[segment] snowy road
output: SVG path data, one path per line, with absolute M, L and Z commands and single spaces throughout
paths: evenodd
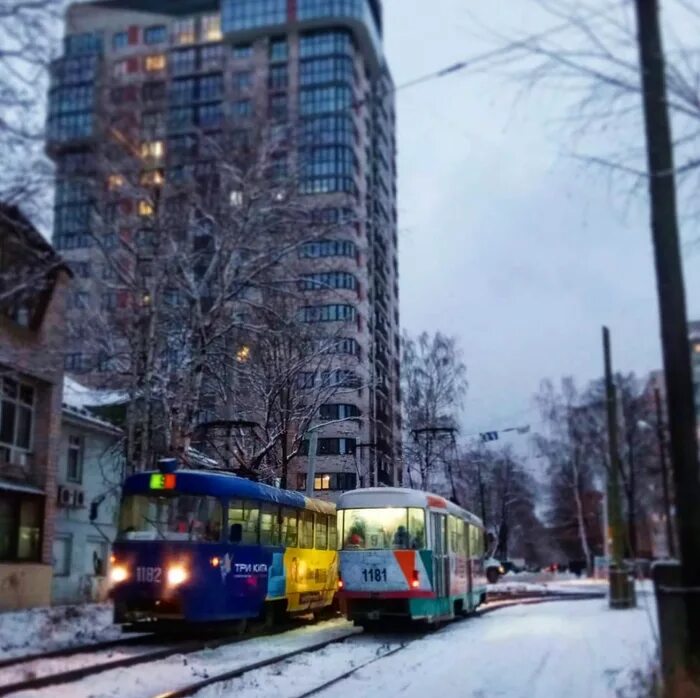
M 610 612 L 605 600 L 561 602 L 512 607 L 449 625 L 440 631 L 410 642 L 399 652 L 361 668 L 348 678 L 317 694 L 326 698 L 481 698 L 614 698 L 619 690 L 629 686 L 635 669 L 645 670 L 654 651 L 653 607 L 651 597 L 642 597 L 639 610 Z M 197 698 L 222 698 L 233 695 L 243 698 L 295 698 L 397 646 L 398 638 L 363 635 L 342 644 L 246 675 L 231 682 L 211 687 L 197 694 Z
M 440 632 L 416 642 L 397 654 L 359 671 L 347 680 L 317 695 L 336 698 L 389 698 L 397 695 L 403 698 L 500 698 L 611 698 L 617 695 L 617 689 L 627 687 L 635 670 L 646 669 L 655 650 L 654 611 L 650 597 L 642 597 L 639 608 L 631 611 L 609 611 L 605 600 L 548 603 L 539 605 L 512 607 L 447 627 Z

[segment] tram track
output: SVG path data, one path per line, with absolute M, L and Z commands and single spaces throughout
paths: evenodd
M 298 622 L 292 622 L 272 627 L 265 626 L 239 635 L 177 641 L 169 637 L 167 646 L 115 659 L 107 657 L 105 661 L 99 661 L 62 671 L 33 676 L 32 664 L 49 660 L 114 651 L 118 651 L 120 647 L 130 647 L 151 642 L 155 645 L 159 645 L 159 636 L 155 635 L 96 643 L 18 658 L 8 659 L 0 669 L 0 681 L 4 680 L 2 674 L 3 670 L 12 670 L 15 674 L 26 664 L 25 678 L 0 685 L 0 697 L 26 691 L 42 689 L 71 683 L 112 670 L 132 667 L 169 658 L 178 654 L 187 655 L 206 650 L 211 650 L 245 641 L 286 632 L 304 626 Z
M 77 682 L 83 679 L 116 669 L 132 667 L 169 658 L 178 654 L 189 655 L 203 650 L 214 649 L 272 635 L 283 634 L 291 629 L 301 627 L 297 624 L 264 628 L 257 632 L 240 636 L 182 642 L 155 650 L 65 671 L 27 679 L 0 686 L 0 696 Z M 338 635 L 253 661 L 223 672 L 201 678 L 175 689 L 153 694 L 152 698 L 184 698 L 196 695 L 199 691 L 214 685 L 227 682 L 275 665 L 283 664 L 301 655 L 320 651 L 326 648 L 344 643 L 354 638 L 371 638 L 376 636 L 353 628 Z M 354 666 L 350 666 L 336 675 L 328 678 L 317 686 L 309 689 L 294 698 L 305 698 L 315 695 L 344 680 L 366 667 L 401 651 L 431 632 L 419 631 L 408 641 L 402 641 L 397 647 L 387 644 L 386 634 L 380 634 L 375 637 L 382 641 L 377 654 Z M 515 598 L 497 601 L 482 607 L 463 620 L 476 619 L 481 616 L 512 606 L 567 601 L 599 599 L 604 598 L 600 593 L 567 593 Z M 152 638 L 139 637 L 121 641 L 113 641 L 95 644 L 99 650 L 118 649 L 119 645 L 133 646 L 144 643 Z M 23 664 L 51 655 L 57 658 L 71 655 L 71 647 L 51 653 L 24 658 Z M 89 646 L 81 646 L 75 654 L 90 654 Z M 17 662 L 5 666 L 14 666 L 21 663 Z

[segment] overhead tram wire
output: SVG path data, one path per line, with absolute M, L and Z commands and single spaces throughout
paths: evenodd
M 602 9 L 557 25 L 541 32 L 527 36 L 522 39 L 510 42 L 499 48 L 480 53 L 437 70 L 409 80 L 399 85 L 394 86 L 380 94 L 371 95 L 353 102 L 350 109 L 355 110 L 373 101 L 378 101 L 388 96 L 405 90 L 415 86 L 443 78 L 460 72 L 466 69 L 493 59 L 501 57 L 526 47 L 530 43 L 559 33 L 573 27 L 578 23 L 595 19 L 610 13 L 610 9 L 604 10 Z

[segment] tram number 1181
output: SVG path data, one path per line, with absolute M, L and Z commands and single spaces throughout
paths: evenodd
M 364 582 L 378 582 L 387 581 L 387 575 L 386 568 L 363 568 L 362 573 Z

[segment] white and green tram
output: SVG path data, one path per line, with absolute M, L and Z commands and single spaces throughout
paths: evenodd
M 484 550 L 484 528 L 479 518 L 440 496 L 421 491 L 401 488 L 372 488 L 346 492 L 340 496 L 337 507 L 339 537 L 341 542 L 340 561 L 339 598 L 342 611 L 350 619 L 362 625 L 367 625 L 386 617 L 421 619 L 432 621 L 448 619 L 471 612 L 486 599 L 486 582 L 483 562 Z

